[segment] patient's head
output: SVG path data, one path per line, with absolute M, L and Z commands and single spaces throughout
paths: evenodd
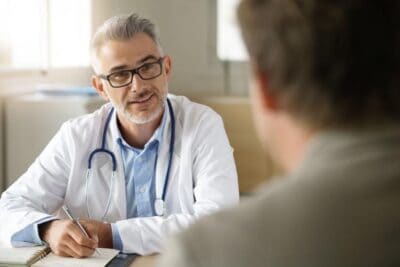
M 277 102 L 273 104 L 284 110 L 303 125 L 313 129 L 334 128 L 357 128 L 400 120 L 400 82 L 399 63 L 400 31 L 398 22 L 400 15 L 400 1 L 352 0 L 242 0 L 238 10 L 238 15 L 244 39 L 249 52 L 255 77 L 261 77 L 269 95 Z

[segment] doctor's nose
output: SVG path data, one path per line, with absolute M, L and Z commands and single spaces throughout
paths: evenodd
M 133 75 L 131 84 L 129 86 L 129 90 L 133 92 L 140 92 L 144 86 L 145 82 L 145 81 L 141 79 L 139 75 L 135 74 L 136 75 Z

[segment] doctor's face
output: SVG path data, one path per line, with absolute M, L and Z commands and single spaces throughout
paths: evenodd
M 95 64 L 100 77 L 94 77 L 93 83 L 101 96 L 112 103 L 120 115 L 132 122 L 138 124 L 142 124 L 150 122 L 161 117 L 164 107 L 165 99 L 168 92 L 168 81 L 170 76 L 171 64 L 171 60 L 169 56 L 162 56 L 160 50 L 151 38 L 146 33 L 139 33 L 129 40 L 121 41 L 108 41 L 100 48 Z

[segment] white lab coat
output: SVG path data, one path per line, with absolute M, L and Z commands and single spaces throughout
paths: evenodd
M 166 211 L 163 217 L 126 218 L 126 196 L 124 172 L 119 145 L 115 142 L 118 132 L 115 126 L 110 125 L 107 131 L 106 145 L 108 149 L 112 150 L 116 157 L 117 167 L 111 205 L 105 221 L 116 223 L 123 243 L 123 251 L 145 255 L 162 251 L 162 243 L 168 235 L 185 228 L 197 218 L 238 202 L 238 188 L 237 177 L 232 150 L 229 144 L 220 116 L 209 108 L 189 101 L 186 97 L 169 95 L 175 115 L 176 125 L 176 138 L 170 177 L 166 197 Z M 85 195 L 85 176 L 87 169 L 89 153 L 100 146 L 104 122 L 112 105 L 108 103 L 93 113 L 66 122 L 27 171 L 11 186 L 4 192 L 0 201 L 0 237 L 2 242 L 10 245 L 12 236 L 30 224 L 50 215 L 66 217 L 60 210 L 63 204 L 67 205 L 75 217 L 87 218 Z M 110 162 L 99 157 L 93 164 L 93 173 L 88 184 L 88 197 L 90 213 L 94 219 L 99 220 L 104 212 L 110 189 L 111 172 Z M 159 149 L 159 153 L 156 171 L 156 195 L 161 196 L 169 155 L 170 127 L 165 127 Z M 166 125 L 170 125 L 170 117 L 167 111 Z

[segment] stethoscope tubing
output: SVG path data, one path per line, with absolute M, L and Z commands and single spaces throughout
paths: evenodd
M 169 159 L 166 174 L 166 178 L 164 184 L 162 196 L 161 200 L 165 202 L 166 196 L 167 188 L 169 181 L 171 167 L 173 159 L 174 148 L 175 138 L 175 118 L 173 109 L 169 99 L 167 99 L 167 103 L 170 115 L 171 125 L 170 145 L 169 148 Z
M 102 142 L 101 147 L 94 150 L 89 154 L 88 163 L 88 167 L 85 178 L 85 197 L 87 213 L 88 217 L 92 219 L 88 206 L 88 181 L 90 176 L 92 165 L 92 161 L 96 154 L 105 153 L 111 157 L 112 163 L 112 170 L 111 183 L 110 190 L 107 203 L 106 208 L 101 220 L 104 220 L 109 210 L 111 203 L 112 194 L 114 186 L 115 173 L 117 168 L 116 158 L 113 152 L 107 149 L 106 148 L 106 138 L 107 130 L 113 114 L 114 108 L 112 107 L 108 115 L 103 129 L 102 136 Z M 161 198 L 161 203 L 164 210 L 165 207 L 165 201 L 166 197 L 167 189 L 169 182 L 170 174 L 173 158 L 175 139 L 175 117 L 171 102 L 167 97 L 167 101 L 168 109 L 170 114 L 171 126 L 171 130 L 169 152 L 169 159 Z M 165 211 L 159 211 L 156 206 L 155 208 L 157 215 L 162 216 Z

